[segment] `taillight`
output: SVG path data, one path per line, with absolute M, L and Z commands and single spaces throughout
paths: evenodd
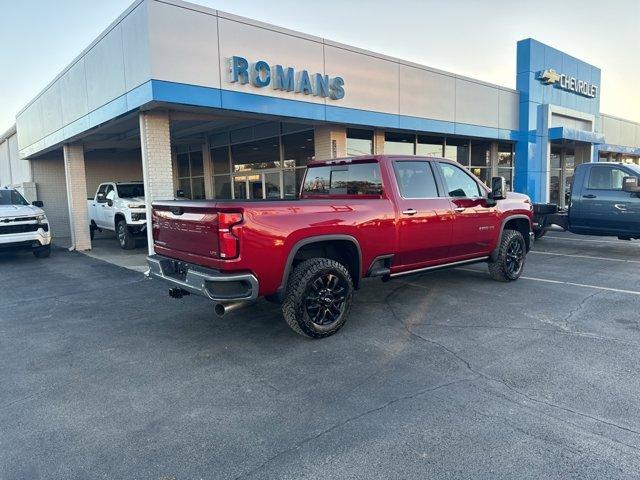
M 220 258 L 227 259 L 236 258 L 239 254 L 239 239 L 235 235 L 233 231 L 233 226 L 239 224 L 243 219 L 242 214 L 236 212 L 232 213 L 226 212 L 218 212 L 219 254 Z

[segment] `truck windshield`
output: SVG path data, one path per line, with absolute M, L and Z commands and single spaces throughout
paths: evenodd
M 325 195 L 329 194 L 338 195 L 382 195 L 382 182 L 378 163 L 355 163 L 357 164 L 345 165 L 321 166 L 308 168 L 303 187 L 303 195 Z
M 20 193 L 15 190 L 0 190 L 0 205 L 8 205 L 25 206 L 30 204 L 24 199 Z
M 142 183 L 138 184 L 117 184 L 116 186 L 118 193 L 118 198 L 125 198 L 144 197 L 144 187 Z

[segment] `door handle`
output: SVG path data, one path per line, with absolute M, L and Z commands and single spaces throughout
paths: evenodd
M 597 196 L 593 194 L 586 194 L 588 195 L 583 195 L 583 198 L 592 199 L 597 198 Z
M 622 204 L 615 204 L 614 207 L 615 208 L 620 211 L 627 211 L 626 205 Z
M 403 209 L 402 214 L 406 215 L 410 215 L 411 216 L 416 214 L 418 212 L 414 209 L 410 208 L 405 210 L 404 211 Z
M 453 209 L 455 213 L 460 213 L 466 210 L 466 208 L 464 207 L 457 207 Z

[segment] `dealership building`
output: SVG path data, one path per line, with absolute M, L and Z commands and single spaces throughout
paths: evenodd
M 466 166 L 485 182 L 495 175 L 505 176 L 511 189 L 529 194 L 534 201 L 550 201 L 565 206 L 567 189 L 576 164 L 595 161 L 640 162 L 640 124 L 600 113 L 601 69 L 530 38 L 517 43 L 516 90 L 177 0 L 137 0 L 16 115 L 16 125 L 0 137 L 0 185 L 14 185 L 30 200 L 43 200 L 57 242 L 83 251 L 91 248 L 86 200 L 102 182 L 144 180 L 147 201 L 173 198 L 180 189 L 188 198 L 296 198 L 305 166 L 310 160 L 383 153 L 446 157 Z

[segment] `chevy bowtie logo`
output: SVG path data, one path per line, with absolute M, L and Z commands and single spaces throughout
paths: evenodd
M 560 81 L 561 76 L 553 69 L 548 69 L 541 72 L 540 72 L 538 77 L 543 83 L 548 84 L 554 84 Z

